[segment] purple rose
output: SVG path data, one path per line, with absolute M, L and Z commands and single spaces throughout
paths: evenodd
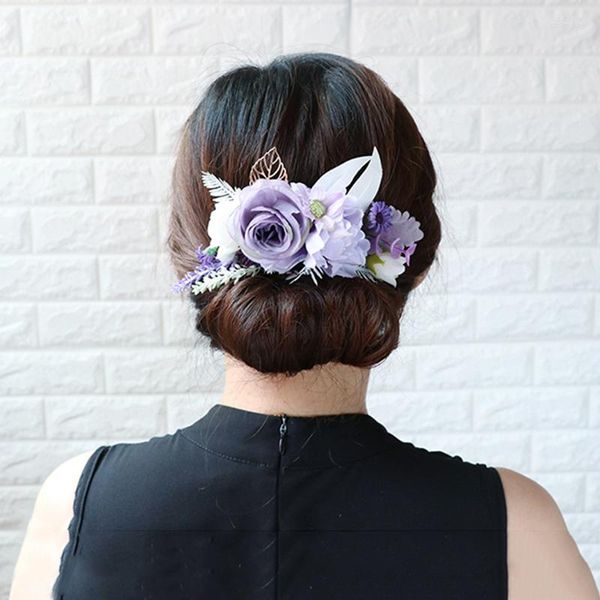
M 302 261 L 306 255 L 305 243 L 311 223 L 309 218 L 303 213 L 300 199 L 287 182 L 280 180 L 260 179 L 240 191 L 240 204 L 228 222 L 228 230 L 230 235 L 239 245 L 243 253 L 249 258 L 260 265 L 268 272 L 284 273 Z

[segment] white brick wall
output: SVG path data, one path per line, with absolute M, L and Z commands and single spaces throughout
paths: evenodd
M 336 0 L 314 3 L 283 0 L 160 1 L 0 0 L 0 422 L 0 597 L 6 595 L 17 551 L 41 481 L 60 461 L 105 442 L 146 439 L 197 419 L 218 396 L 223 365 L 200 346 L 192 334 L 191 311 L 168 291 L 173 279 L 165 255 L 166 195 L 177 133 L 204 84 L 222 69 L 251 59 L 266 60 L 277 53 L 321 49 L 349 54 L 377 69 L 408 105 L 428 141 L 440 174 L 439 203 L 446 229 L 440 264 L 415 295 L 403 322 L 403 346 L 374 373 L 369 393 L 371 412 L 400 437 L 476 461 L 515 468 L 541 481 L 556 497 L 587 560 L 600 580 L 600 60 L 600 5 L 594 0 Z

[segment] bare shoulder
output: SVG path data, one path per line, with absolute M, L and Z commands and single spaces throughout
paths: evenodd
M 530 600 L 536 598 L 547 600 L 600 600 L 599 595 L 591 573 L 568 529 L 557 503 L 548 491 L 537 482 L 517 472 L 503 468 L 498 468 L 506 499 L 507 513 L 509 600 Z
M 94 450 L 90 450 L 70 458 L 59 465 L 48 475 L 39 489 L 15 568 L 9 600 L 48 600 L 51 595 L 51 589 L 58 575 L 61 554 L 68 540 L 68 527 L 73 515 L 73 501 L 77 485 L 83 469 Z

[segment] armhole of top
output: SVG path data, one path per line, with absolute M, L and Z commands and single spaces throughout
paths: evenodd
M 500 475 L 498 471 L 495 467 L 485 466 L 485 474 L 484 478 L 488 505 L 490 509 L 491 517 L 491 528 L 500 532 L 498 539 L 498 553 L 501 558 L 500 563 L 500 572 L 501 594 L 500 598 L 503 600 L 508 600 L 508 560 L 507 504 L 504 489 Z
M 80 474 L 73 498 L 73 514 L 68 527 L 68 532 L 69 536 L 68 541 L 63 550 L 59 565 L 58 576 L 52 588 L 52 600 L 60 600 L 64 597 L 60 590 L 62 580 L 64 576 L 65 567 L 67 560 L 67 556 L 75 555 L 79 544 L 79 535 L 81 527 L 85 505 L 85 500 L 94 474 L 110 447 L 106 444 L 95 449 L 86 462 Z

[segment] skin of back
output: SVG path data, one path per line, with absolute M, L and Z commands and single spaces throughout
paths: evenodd
M 589 567 L 581 555 L 552 496 L 538 483 L 510 469 L 498 468 L 504 489 L 507 505 L 509 600 L 600 600 L 600 596 Z M 61 553 L 68 540 L 68 527 L 73 514 L 73 499 L 81 472 L 92 451 L 71 458 L 54 469 L 40 488 L 26 532 L 15 569 L 9 600 L 50 600 L 52 586 L 58 574 Z

